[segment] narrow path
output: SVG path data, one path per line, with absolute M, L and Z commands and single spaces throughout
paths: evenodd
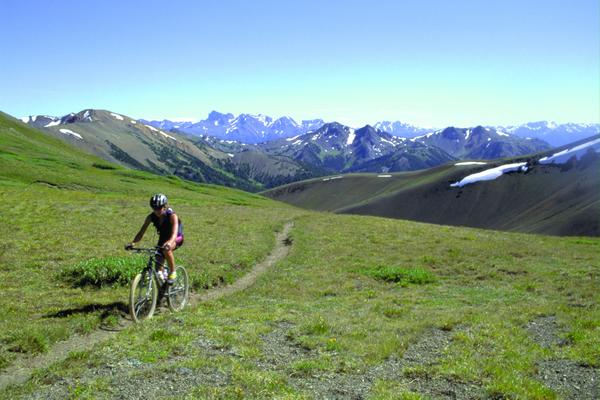
M 96 344 L 104 341 L 131 325 L 132 321 L 121 317 L 119 330 L 111 330 L 99 329 L 87 335 L 75 335 L 67 340 L 56 343 L 49 352 L 33 357 L 25 357 L 18 359 L 8 368 L 0 374 L 0 390 L 12 384 L 21 384 L 26 382 L 30 377 L 34 369 L 45 368 L 52 364 L 63 360 L 72 352 L 87 350 Z M 202 294 L 191 293 L 190 298 L 190 306 L 194 307 L 200 302 L 212 301 L 245 289 L 253 285 L 259 276 L 274 264 L 287 256 L 291 243 L 289 235 L 294 223 L 289 221 L 276 236 L 276 245 L 269 255 L 262 262 L 258 264 L 247 274 L 228 286 L 211 289 Z

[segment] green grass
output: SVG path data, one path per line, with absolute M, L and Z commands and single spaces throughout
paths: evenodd
M 361 272 L 376 279 L 382 280 L 388 282 L 394 282 L 402 285 L 415 284 L 422 284 L 431 283 L 435 281 L 434 275 L 426 269 L 420 267 L 412 268 L 407 268 L 396 266 L 377 266 L 377 267 L 370 269 Z
M 129 284 L 133 278 L 140 270 L 140 265 L 144 264 L 144 260 L 139 257 L 107 257 L 103 258 L 93 258 L 71 265 L 65 267 L 61 272 L 59 279 L 72 282 L 73 285 L 81 287 L 87 285 L 99 287 L 110 285 L 124 286 Z
M 65 379 L 72 383 L 70 395 L 74 398 L 111 397 L 115 390 L 111 376 L 89 372 L 134 362 L 143 364 L 148 377 L 183 368 L 221 380 L 188 387 L 188 398 L 257 398 L 305 399 L 314 395 L 297 383 L 311 379 L 320 384 L 335 376 L 362 376 L 392 360 L 402 358 L 407 349 L 435 327 L 453 336 L 448 348 L 443 348 L 435 365 L 402 368 L 395 380 L 375 378 L 370 399 L 408 399 L 427 398 L 411 389 L 404 377 L 435 377 L 477 384 L 485 394 L 495 397 L 545 399 L 557 396 L 536 377 L 537 361 L 564 358 L 600 368 L 600 239 L 552 237 L 440 226 L 379 218 L 323 214 L 301 211 L 257 196 L 224 188 L 161 178 L 135 171 L 92 167 L 99 159 L 70 150 L 0 118 L 0 196 L 2 221 L 10 221 L 10 232 L 0 242 L 0 257 L 6 275 L 0 284 L 3 322 L 0 326 L 0 367 L 10 365 L 19 352 L 31 354 L 47 351 L 59 340 L 89 331 L 116 318 L 112 308 L 127 300 L 127 287 L 111 284 L 103 271 L 107 264 L 124 277 L 118 263 L 129 264 L 129 256 L 120 249 L 133 238 L 147 212 L 146 202 L 149 192 L 165 191 L 185 223 L 186 243 L 176 254 L 177 261 L 187 267 L 197 290 L 237 280 L 274 247 L 274 234 L 287 220 L 295 220 L 289 257 L 276 264 L 249 289 L 177 314 L 166 312 L 123 331 L 109 341 L 36 372 L 29 383 L 0 392 L 0 397 L 20 398 Z M 543 348 L 532 339 L 526 328 L 528 322 L 544 315 L 555 315 L 568 345 Z M 77 278 L 89 273 L 105 285 L 74 286 L 63 274 L 77 265 Z M 153 245 L 152 235 L 148 233 L 145 244 Z

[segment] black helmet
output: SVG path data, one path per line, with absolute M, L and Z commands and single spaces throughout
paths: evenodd
M 149 203 L 151 208 L 156 209 L 161 208 L 166 205 L 168 201 L 167 197 L 163 194 L 158 193 L 152 196 Z

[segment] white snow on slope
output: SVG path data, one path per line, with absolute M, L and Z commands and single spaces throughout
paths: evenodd
M 169 138 L 176 141 L 178 140 L 174 137 L 167 134 L 162 131 L 159 131 L 160 134 L 167 138 Z
M 77 137 L 79 139 L 83 139 L 81 135 L 68 129 L 60 129 L 59 131 L 64 134 L 71 135 Z
M 468 140 L 470 136 L 472 131 L 470 130 L 472 129 L 467 129 L 465 136 L 465 141 L 467 141 Z
M 453 165 L 457 166 L 472 165 L 483 165 L 487 164 L 486 162 L 468 161 L 466 162 L 462 162 L 456 163 Z
M 44 126 L 45 127 L 50 127 L 60 125 L 60 119 L 59 119 L 55 121 L 53 121 Z
M 337 179 L 343 178 L 343 176 L 339 175 L 341 176 L 335 176 L 321 179 L 323 180 L 321 181 L 327 181 Z
M 301 136 L 301 134 L 290 138 L 286 138 L 286 141 L 292 141 L 296 139 L 300 136 Z
M 158 129 L 154 128 L 154 127 L 149 125 L 145 125 L 146 127 L 156 132 L 158 132 Z
M 547 164 L 556 162 L 559 163 L 563 163 L 573 156 L 578 154 L 575 154 L 590 147 L 600 143 L 600 139 L 596 139 L 589 142 L 584 143 L 573 148 L 567 149 L 560 152 L 556 153 L 549 157 L 544 157 L 539 160 L 539 163 L 543 164 Z
M 526 162 L 522 162 L 520 163 L 516 163 L 503 165 L 490 169 L 474 174 L 469 175 L 461 180 L 450 185 L 452 187 L 463 187 L 463 186 L 481 181 L 495 180 L 497 178 L 508 172 L 523 171 L 527 171 Z
M 21 121 L 25 123 L 28 123 L 30 119 L 29 115 L 28 117 L 24 117 L 20 118 Z
M 349 133 L 349 135 L 347 139 L 346 145 L 351 145 L 354 141 L 356 134 L 354 129 L 351 129 Z
M 436 134 L 442 131 L 434 131 L 436 132 L 431 132 L 423 135 L 417 136 L 411 139 L 408 139 L 413 142 L 414 142 L 420 139 L 427 138 L 429 138 L 435 134 Z
M 382 138 L 381 139 L 382 142 L 386 142 L 390 144 L 395 147 L 396 145 L 397 147 L 397 143 L 395 143 L 386 139 Z
M 130 123 L 134 124 L 138 123 L 136 121 L 132 120 L 130 120 Z
M 122 120 L 124 119 L 121 115 L 113 113 L 109 113 L 118 120 Z
M 389 178 L 393 175 L 385 174 L 383 175 L 379 175 L 376 177 L 381 178 Z

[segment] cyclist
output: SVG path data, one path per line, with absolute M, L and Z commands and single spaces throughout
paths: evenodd
M 169 267 L 169 273 L 167 277 L 167 283 L 172 284 L 176 278 L 175 264 L 173 251 L 182 246 L 184 242 L 183 231 L 183 226 L 179 218 L 172 208 L 168 208 L 168 200 L 165 195 L 160 193 L 152 196 L 150 200 L 150 207 L 154 210 L 146 218 L 142 226 L 132 242 L 126 245 L 126 248 L 131 248 L 142 239 L 149 224 L 152 223 L 157 230 L 159 237 L 157 246 L 161 247 L 162 257 L 158 260 L 160 267 L 159 273 L 161 277 L 165 277 L 164 264 L 165 257 Z

